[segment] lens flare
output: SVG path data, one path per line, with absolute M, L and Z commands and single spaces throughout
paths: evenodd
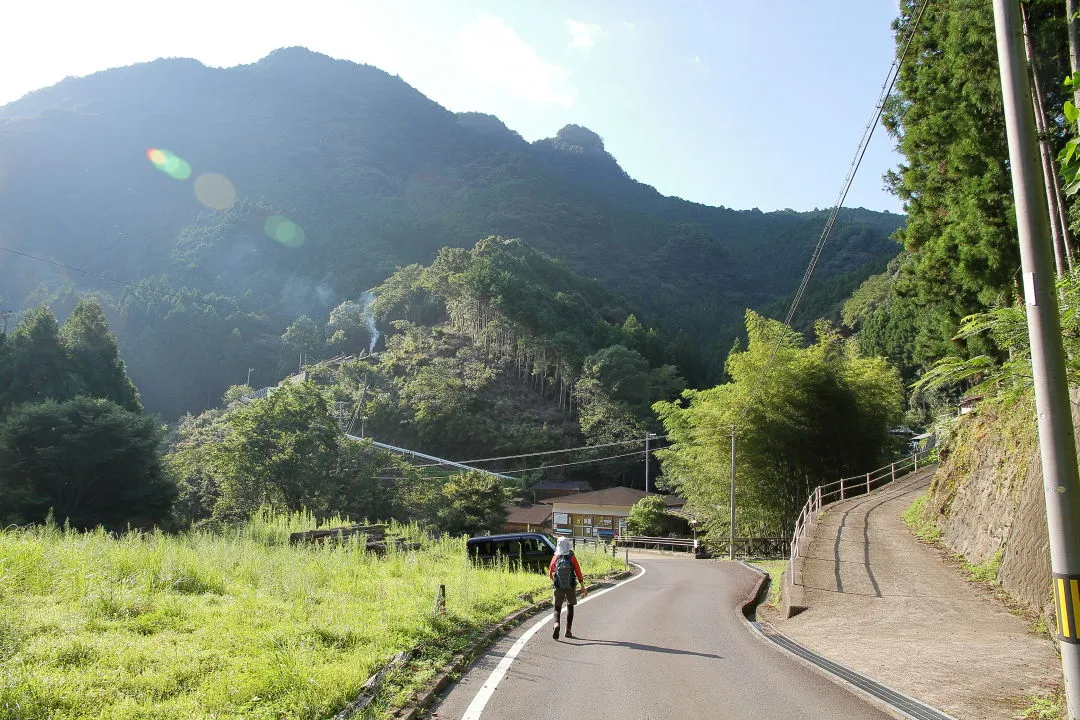
M 228 178 L 218 173 L 208 172 L 197 177 L 194 183 L 194 191 L 197 198 L 201 203 L 213 209 L 221 211 L 227 210 L 236 202 L 237 196 L 235 188 Z
M 146 151 L 147 157 L 156 168 L 169 176 L 179 180 L 187 180 L 191 175 L 192 171 L 190 165 L 181 158 L 168 150 L 156 148 L 151 148 Z
M 301 227 L 283 215 L 272 215 L 264 222 L 264 230 L 269 237 L 288 247 L 301 247 L 305 241 L 305 236 Z

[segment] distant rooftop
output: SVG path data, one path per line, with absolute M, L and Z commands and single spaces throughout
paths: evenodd
M 553 481 L 545 480 L 537 483 L 533 488 L 539 490 L 577 490 L 586 491 L 591 490 L 590 484 L 586 481 Z
M 552 513 L 552 505 L 541 503 L 540 504 L 521 506 L 523 505 L 511 504 L 506 506 L 509 512 L 507 522 L 510 523 L 536 525 L 544 525 Z
M 645 491 L 624 487 L 615 487 L 597 491 L 587 492 L 552 499 L 553 503 L 564 504 L 585 504 L 631 506 L 646 496 Z M 673 495 L 662 495 L 655 493 L 649 493 L 648 495 L 662 497 L 668 507 L 680 507 L 685 504 L 685 500 Z

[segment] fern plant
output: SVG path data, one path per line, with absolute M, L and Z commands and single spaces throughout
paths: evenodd
M 1021 305 L 1004 305 L 963 318 L 954 340 L 965 340 L 982 335 L 989 337 L 995 346 L 1008 353 L 1008 358 L 1000 362 L 988 355 L 980 355 L 965 359 L 953 356 L 940 359 L 911 387 L 917 390 L 936 390 L 971 382 L 970 393 L 983 395 L 986 400 L 1010 404 L 1028 392 L 1033 385 L 1030 346 L 1026 313 Z M 1066 355 L 1066 371 L 1070 387 L 1080 385 L 1080 271 L 1074 271 L 1059 278 L 1057 285 L 1060 309 L 1060 322 Z

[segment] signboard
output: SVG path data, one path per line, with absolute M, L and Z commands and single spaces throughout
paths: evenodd
M 554 525 L 569 525 L 569 517 L 567 513 L 554 513 Z

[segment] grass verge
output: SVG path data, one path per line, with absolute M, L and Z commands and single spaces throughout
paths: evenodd
M 1015 717 L 1019 720 L 1064 720 L 1067 710 L 1063 687 L 1059 684 L 1052 689 L 1050 694 L 1044 696 L 1034 695 L 1027 698 L 1028 704 Z
M 924 542 L 933 543 L 937 542 L 941 536 L 941 530 L 933 521 L 927 512 L 928 495 L 921 495 L 903 512 L 902 517 L 914 535 Z
M 310 516 L 262 516 L 226 533 L 153 534 L 113 537 L 103 532 L 81 533 L 46 527 L 0 530 L 0 720 L 112 718 L 328 718 L 353 698 L 364 681 L 396 653 L 419 645 L 452 648 L 481 629 L 529 603 L 531 596 L 548 588 L 544 575 L 505 568 L 477 569 L 467 561 L 463 539 L 428 540 L 417 527 L 394 527 L 394 531 L 425 543 L 423 551 L 391 552 L 382 558 L 366 552 L 362 541 L 326 546 L 290 546 L 287 534 L 316 527 Z M 586 574 L 601 575 L 622 564 L 620 559 L 582 549 L 578 554 Z M 434 613 L 439 584 L 446 586 L 446 615 Z M 422 676 L 426 671 L 421 660 L 410 669 Z
M 770 577 L 770 583 L 768 597 L 764 603 L 766 606 L 777 608 L 781 605 L 782 587 L 781 577 L 782 573 L 788 569 L 789 565 L 788 560 L 758 560 L 750 559 L 749 563 L 767 572 Z

